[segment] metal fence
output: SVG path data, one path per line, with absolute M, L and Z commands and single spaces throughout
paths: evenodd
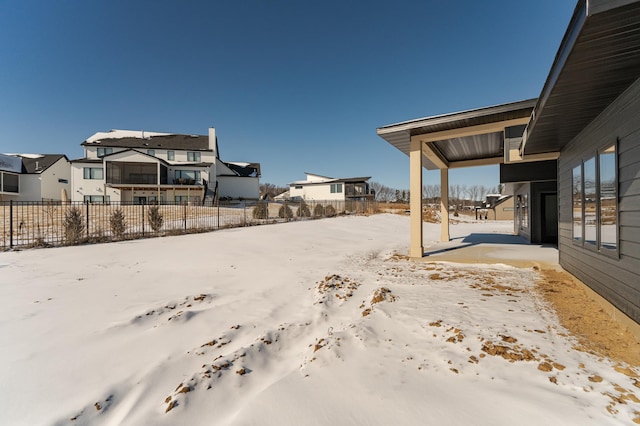
M 113 241 L 208 231 L 224 228 L 257 225 L 331 217 L 344 214 L 361 214 L 374 213 L 377 209 L 377 202 L 368 200 L 351 201 L 276 202 L 254 201 L 221 202 L 214 206 L 187 204 L 170 204 L 150 205 L 123 203 L 96 204 L 76 202 L 0 202 L 0 229 L 2 233 L 0 249 L 43 247 Z

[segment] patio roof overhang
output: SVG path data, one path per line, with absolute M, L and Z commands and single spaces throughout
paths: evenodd
M 636 80 L 640 77 L 640 0 L 579 0 L 539 98 L 467 111 L 424 118 L 385 126 L 377 129 L 378 135 L 409 156 L 410 163 L 411 257 L 422 257 L 422 169 L 440 169 L 441 213 L 443 218 L 448 217 L 448 168 L 454 168 L 523 161 L 538 161 L 558 158 L 559 151 L 574 138 Z M 441 240 L 449 241 L 448 219 L 441 221 Z
M 640 77 L 640 0 L 580 0 L 577 5 L 554 61 L 523 137 L 519 152 L 525 155 L 558 151 L 573 139 L 615 99 Z
M 423 157 L 422 165 L 429 170 L 495 164 L 503 163 L 505 129 L 517 126 L 523 127 L 527 124 L 536 103 L 536 98 L 522 101 L 459 112 L 423 118 L 385 126 L 377 129 L 378 135 L 407 155 L 409 155 L 412 139 L 421 141 Z

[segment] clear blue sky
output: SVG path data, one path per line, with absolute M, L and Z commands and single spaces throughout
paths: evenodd
M 539 95 L 577 0 L 408 1 L 286 0 L 206 1 L 60 0 L 0 0 L 0 152 L 62 153 L 73 159 L 83 155 L 80 143 L 94 133 L 116 128 L 206 135 L 208 127 L 216 127 L 223 161 L 260 161 L 265 182 L 281 185 L 304 178 L 304 171 L 338 177 L 367 176 L 392 188 L 408 188 L 408 158 L 375 134 L 378 127 L 400 121 L 531 98 Z M 451 172 L 450 183 L 498 185 L 497 166 Z M 437 175 L 428 174 L 426 183 L 437 183 Z

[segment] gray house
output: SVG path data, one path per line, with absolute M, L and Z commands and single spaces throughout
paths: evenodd
M 68 158 L 62 154 L 0 154 L 0 201 L 64 201 L 68 199 L 70 188 L 70 167 Z
M 557 242 L 561 266 L 579 279 L 635 323 L 640 323 L 640 0 L 579 0 L 540 95 L 537 99 L 424 118 L 377 128 L 379 136 L 410 156 L 411 196 L 411 257 L 423 256 L 421 210 L 422 167 L 441 170 L 442 216 L 448 215 L 447 203 L 448 173 L 449 168 L 500 163 L 501 182 L 510 186 L 515 198 L 515 231 L 532 242 Z M 448 221 L 442 220 L 441 240 L 449 240 Z

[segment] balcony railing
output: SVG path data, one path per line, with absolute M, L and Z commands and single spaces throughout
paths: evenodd
M 345 187 L 345 195 L 347 198 L 351 198 L 368 197 L 372 195 L 370 192 L 368 187 L 362 184 L 360 185 L 351 185 L 347 184 Z
M 190 178 L 177 178 L 173 180 L 173 184 L 176 185 L 203 185 L 202 179 L 198 180 Z

